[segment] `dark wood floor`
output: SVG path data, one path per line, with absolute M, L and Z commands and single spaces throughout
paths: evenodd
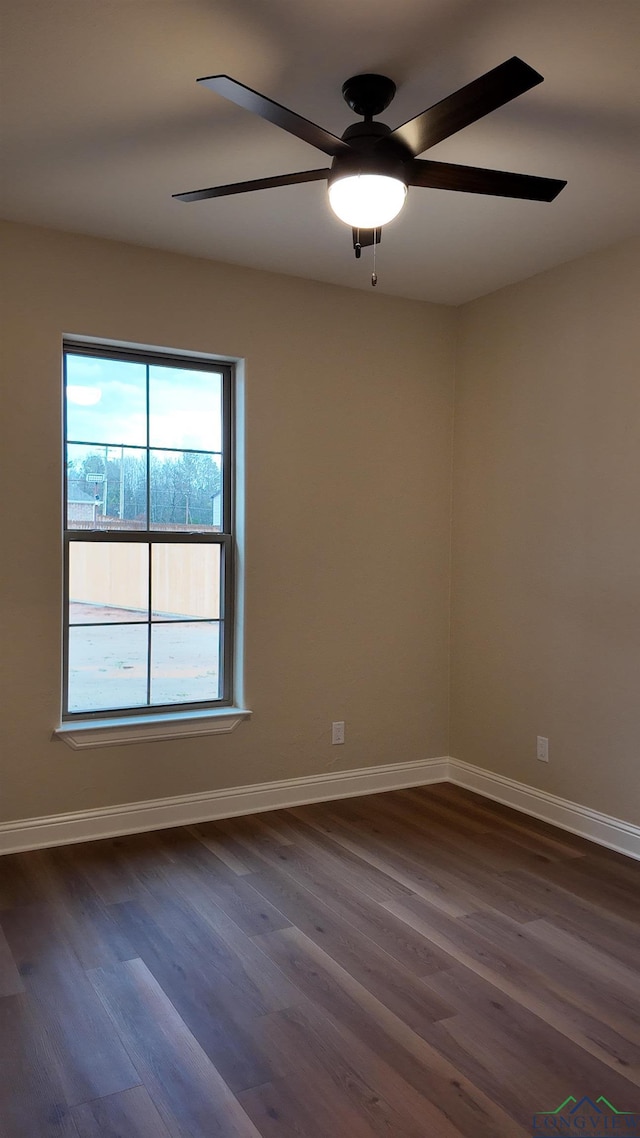
M 604 1096 L 621 1111 L 640 1111 L 640 865 L 449 785 L 443 785 L 6 857 L 0 861 L 0 1129 L 1 1138 L 304 1138 L 498 1138 L 530 1134 L 534 1112 L 554 1109 L 570 1095 Z

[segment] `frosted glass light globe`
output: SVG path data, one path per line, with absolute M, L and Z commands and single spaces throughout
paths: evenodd
M 406 185 L 400 180 L 387 175 L 369 174 L 358 174 L 337 179 L 331 183 L 328 190 L 331 208 L 338 218 L 354 228 L 373 229 L 384 225 L 397 216 L 404 204 L 407 191 Z

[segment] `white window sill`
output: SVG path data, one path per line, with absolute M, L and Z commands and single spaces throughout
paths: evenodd
M 125 717 L 70 721 L 64 723 L 54 731 L 54 735 L 76 750 L 151 741 L 165 740 L 232 732 L 243 719 L 250 717 L 251 711 L 234 706 L 193 712 L 164 713 L 142 717 Z

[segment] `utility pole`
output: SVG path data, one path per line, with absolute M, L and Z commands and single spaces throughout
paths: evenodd
M 106 444 L 104 450 L 105 455 L 104 460 L 104 484 L 103 507 L 103 516 L 107 517 L 108 473 L 108 447 Z
M 119 513 L 120 519 L 124 519 L 124 447 L 121 445 L 120 470 L 120 490 Z

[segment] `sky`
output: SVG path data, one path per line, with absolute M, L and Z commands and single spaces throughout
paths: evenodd
M 67 354 L 67 439 L 71 441 L 139 446 L 146 446 L 146 364 Z M 222 376 L 217 372 L 153 366 L 149 368 L 150 446 L 220 452 L 221 448 L 221 404 Z

